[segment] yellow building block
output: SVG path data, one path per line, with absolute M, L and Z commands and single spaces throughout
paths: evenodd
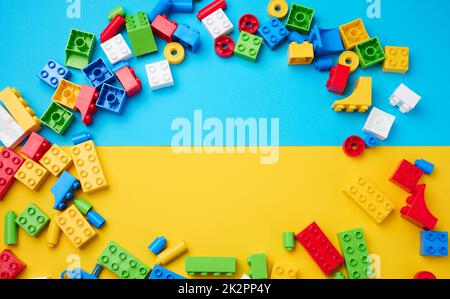
M 346 188 L 343 191 L 346 195 L 352 199 L 378 224 L 382 222 L 389 214 L 395 207 L 393 203 L 379 190 L 371 183 L 366 179 L 362 177 L 358 177 Z
M 16 173 L 15 176 L 16 179 L 24 184 L 29 188 L 35 191 L 37 191 L 43 183 L 50 173 L 43 167 L 31 159 L 27 159 L 22 165 Z
M 29 107 L 27 103 L 22 97 L 18 89 L 8 87 L 0 92 L 0 99 L 9 112 L 24 131 L 28 134 L 32 132 L 32 131 L 36 132 L 41 129 L 41 122 L 37 116 L 36 118 L 34 111 Z
M 59 176 L 63 171 L 68 169 L 71 166 L 72 160 L 70 156 L 56 144 L 53 144 L 52 146 L 39 161 L 41 165 L 42 165 L 51 173 L 55 176 Z
M 298 270 L 296 266 L 281 263 L 277 262 L 274 262 L 272 269 L 270 278 L 273 279 L 296 279 Z
M 284 0 L 270 0 L 267 9 L 268 14 L 270 18 L 276 17 L 281 20 L 282 19 L 286 16 L 289 10 L 288 3 Z
M 54 101 L 68 108 L 73 110 L 77 110 L 75 106 L 75 103 L 78 97 L 80 90 L 81 87 L 69 81 L 62 79 L 59 84 L 53 96 L 53 101 Z
M 332 105 L 332 107 L 336 112 L 340 112 L 344 110 L 348 112 L 353 112 L 356 110 L 362 113 L 366 112 L 372 104 L 372 77 L 360 77 L 356 83 L 353 93 L 348 97 L 344 99 L 335 101 Z
M 360 62 L 358 55 L 354 52 L 350 51 L 344 51 L 344 53 L 343 51 L 339 57 L 338 62 L 338 63 L 342 65 L 350 67 L 350 73 L 352 73 L 358 69 Z
M 96 236 L 98 236 L 96 232 L 84 217 L 73 204 L 66 210 L 62 213 L 54 217 L 58 225 L 75 247 L 80 248 L 82 247 Z
M 382 67 L 382 71 L 385 72 L 402 73 L 406 73 L 409 69 L 409 48 L 407 47 L 385 46 L 385 50 L 386 58 L 383 63 Z
M 71 152 L 73 158 L 74 164 L 80 179 L 81 185 L 83 192 L 87 193 L 91 193 L 99 190 L 104 188 L 108 186 L 99 160 L 96 152 L 94 143 L 91 139 L 87 141 L 79 144 L 72 147 Z
M 314 58 L 314 49 L 312 44 L 308 42 L 304 42 L 300 44 L 296 42 L 291 42 L 288 48 L 288 65 L 296 65 L 311 64 Z
M 370 39 L 363 22 L 361 18 L 355 20 L 346 24 L 340 26 L 339 29 L 341 36 L 342 40 L 346 50 L 350 50 L 354 48 L 358 44 L 362 42 L 366 41 Z

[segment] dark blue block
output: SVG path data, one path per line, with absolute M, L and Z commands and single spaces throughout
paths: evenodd
M 148 248 L 153 254 L 157 255 L 163 251 L 166 247 L 167 241 L 163 236 L 159 236 L 161 237 L 157 237 L 148 247 Z
M 420 255 L 425 256 L 448 256 L 448 232 L 428 231 L 420 231 Z
M 314 25 L 308 38 L 308 41 L 314 44 L 315 57 L 319 57 L 331 55 L 340 53 L 340 52 L 344 51 L 344 47 L 342 41 L 339 30 L 339 28 L 327 29 L 321 29 L 316 25 Z
M 68 172 L 64 171 L 50 190 L 54 197 L 55 202 L 53 208 L 54 209 L 62 211 L 67 207 L 67 201 L 72 199 L 76 190 L 80 188 L 80 182 Z
M 263 38 L 264 44 L 271 50 L 273 50 L 279 46 L 284 41 L 288 38 L 289 32 L 283 24 L 275 17 L 259 27 L 258 32 Z
M 98 98 L 96 104 L 100 108 L 117 114 L 121 114 L 125 104 L 126 96 L 126 92 L 125 90 L 105 83 L 102 87 Z
M 48 84 L 54 88 L 56 88 L 59 84 L 62 79 L 66 79 L 66 80 L 70 78 L 72 74 L 67 68 L 57 62 L 53 59 L 50 58 L 49 60 L 38 75 L 40 79 L 41 79 Z
M 186 279 L 186 278 L 178 274 L 166 269 L 165 268 L 158 265 L 154 265 L 154 266 L 149 277 L 149 279 Z
M 170 10 L 170 11 L 175 13 L 178 12 L 193 12 L 194 9 L 193 0 L 172 0 L 172 6 Z
M 174 33 L 174 37 L 176 41 L 177 41 L 185 47 L 185 48 L 193 53 L 197 52 L 200 46 L 200 34 L 197 30 L 193 29 L 191 29 L 188 25 L 182 24 L 180 24 Z
M 115 77 L 111 70 L 107 66 L 105 62 L 104 62 L 102 58 L 98 58 L 98 59 L 90 63 L 89 65 L 82 69 L 82 71 L 86 76 L 91 83 L 93 87 L 97 88 L 97 89 L 101 87 L 104 83 L 112 83 L 115 81 Z
M 172 7 L 172 0 L 158 0 L 157 4 L 155 6 L 150 12 L 148 15 L 150 22 L 153 22 L 157 15 L 167 15 L 169 11 Z

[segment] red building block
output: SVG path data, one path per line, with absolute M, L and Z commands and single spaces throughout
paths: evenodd
M 225 0 L 215 0 L 200 10 L 197 15 L 198 20 L 202 21 L 204 18 L 208 16 L 212 13 L 219 9 L 219 8 L 224 9 L 227 7 L 227 4 Z
M 421 280 L 428 279 L 432 279 L 430 280 L 436 279 L 436 277 L 432 272 L 426 271 L 421 271 L 417 273 L 416 273 L 414 277 L 414 279 L 423 279 Z
M 91 124 L 93 120 L 93 115 L 97 110 L 95 103 L 99 95 L 98 91 L 93 87 L 86 85 L 82 85 L 77 99 L 75 105 L 79 110 L 82 116 L 82 121 L 87 127 Z
M 0 201 L 1 201 L 15 180 L 14 177 L 15 174 L 23 163 L 26 160 L 14 152 L 6 148 L 2 148 L 4 149 L 0 153 Z
M 314 222 L 307 227 L 296 235 L 297 240 L 299 241 L 311 256 L 324 273 L 325 275 L 329 275 L 337 269 L 340 265 L 344 263 L 344 259 L 343 257 L 329 240 L 317 224 Z
M 424 173 L 422 170 L 406 160 L 402 160 L 402 161 L 396 171 L 390 179 L 390 181 L 397 185 L 409 193 L 413 193 L 420 179 Z
M 0 254 L 0 279 L 13 279 L 15 278 L 25 269 L 26 265 L 9 249 L 4 249 Z
M 173 35 L 176 30 L 178 26 L 176 22 L 174 21 L 169 21 L 166 15 L 157 15 L 153 22 L 151 24 L 152 29 L 154 34 L 156 35 L 165 41 L 169 43 L 173 41 Z
M 337 66 L 333 66 L 330 71 L 330 75 L 328 80 L 326 84 L 328 91 L 338 94 L 343 94 L 347 85 L 348 80 L 350 73 L 350 67 L 339 64 Z
M 51 143 L 46 139 L 40 135 L 34 132 L 32 132 L 25 144 L 21 150 L 21 154 L 22 153 L 29 158 L 37 162 L 41 159 L 44 154 L 50 149 L 51 145 Z
M 425 194 L 426 184 L 422 184 L 417 187 L 412 195 L 407 198 L 407 206 L 401 208 L 400 212 L 402 217 L 425 230 L 434 230 L 436 224 L 438 220 L 428 209 L 425 199 L 424 192 Z
M 142 85 L 141 80 L 137 77 L 133 68 L 126 66 L 115 72 L 116 76 L 120 82 L 123 87 L 126 91 L 128 97 L 134 96 L 142 90 Z
M 260 24 L 258 18 L 255 16 L 251 14 L 245 14 L 239 19 L 238 26 L 240 31 L 244 31 L 249 33 L 251 34 L 255 34 L 258 30 Z
M 110 22 L 106 28 L 102 31 L 100 35 L 100 39 L 102 43 L 105 42 L 113 37 L 118 34 L 125 24 L 126 22 L 125 18 L 119 15 L 116 15 Z
M 217 55 L 223 58 L 227 58 L 232 56 L 235 48 L 235 44 L 232 38 L 228 36 L 224 35 L 220 35 L 222 36 L 217 37 L 214 42 L 215 51 Z
M 365 151 L 366 147 L 365 142 L 361 137 L 357 136 L 349 136 L 344 142 L 343 146 L 343 150 L 346 155 L 350 157 L 357 157 L 359 156 Z

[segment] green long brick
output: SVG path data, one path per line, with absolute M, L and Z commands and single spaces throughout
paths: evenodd
M 217 276 L 222 275 L 233 276 L 236 271 L 236 258 L 232 257 L 191 257 L 187 256 L 185 263 L 185 270 L 188 274 L 192 276 L 197 275 L 201 275 L 205 276 L 211 274 Z
M 70 67 L 81 69 L 88 65 L 94 49 L 95 45 L 95 34 L 73 29 L 72 29 L 70 33 L 69 39 L 67 43 L 65 51 L 66 53 L 66 57 L 65 64 Z
M 37 237 L 50 221 L 49 217 L 37 206 L 34 204 L 30 204 L 22 213 L 18 215 L 15 221 L 22 228 L 30 235 L 34 237 Z
M 267 265 L 266 256 L 265 254 L 252 254 L 247 260 L 248 264 L 250 265 L 250 269 L 248 273 L 251 278 L 256 279 L 267 279 L 268 277 Z
M 346 231 L 338 234 L 340 244 L 345 260 L 348 274 L 350 279 L 357 279 L 368 278 L 368 269 L 369 265 L 368 252 L 367 246 L 364 234 L 361 228 L 357 228 L 357 229 Z
M 140 56 L 157 51 L 157 47 L 150 24 L 147 16 L 145 12 L 139 12 L 135 15 L 126 15 L 126 27 L 128 34 L 132 47 L 135 56 Z
M 286 24 L 286 28 L 290 30 L 296 31 L 302 34 L 308 34 L 311 26 L 314 15 L 314 9 L 297 4 L 293 3 L 290 10 L 287 20 Z
M 366 68 L 380 63 L 386 59 L 386 56 L 382 46 L 377 36 L 367 41 L 360 43 L 355 46 L 355 50 L 360 60 L 360 64 L 362 68 Z

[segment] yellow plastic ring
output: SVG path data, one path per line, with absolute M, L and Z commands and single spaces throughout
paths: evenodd
M 350 67 L 350 72 L 353 73 L 358 67 L 360 63 L 360 62 L 359 58 L 357 54 L 351 51 L 344 51 L 340 56 L 338 62 L 339 60 L 339 64 Z
M 279 19 L 282 19 L 287 15 L 288 11 L 288 5 L 286 1 L 284 0 L 271 0 L 269 3 L 267 11 L 268 11 L 268 14 L 271 18 L 275 16 L 276 17 Z
M 167 61 L 171 64 L 179 64 L 184 61 L 185 55 L 185 51 L 182 45 L 176 42 L 171 42 L 166 45 L 164 49 L 164 55 Z

